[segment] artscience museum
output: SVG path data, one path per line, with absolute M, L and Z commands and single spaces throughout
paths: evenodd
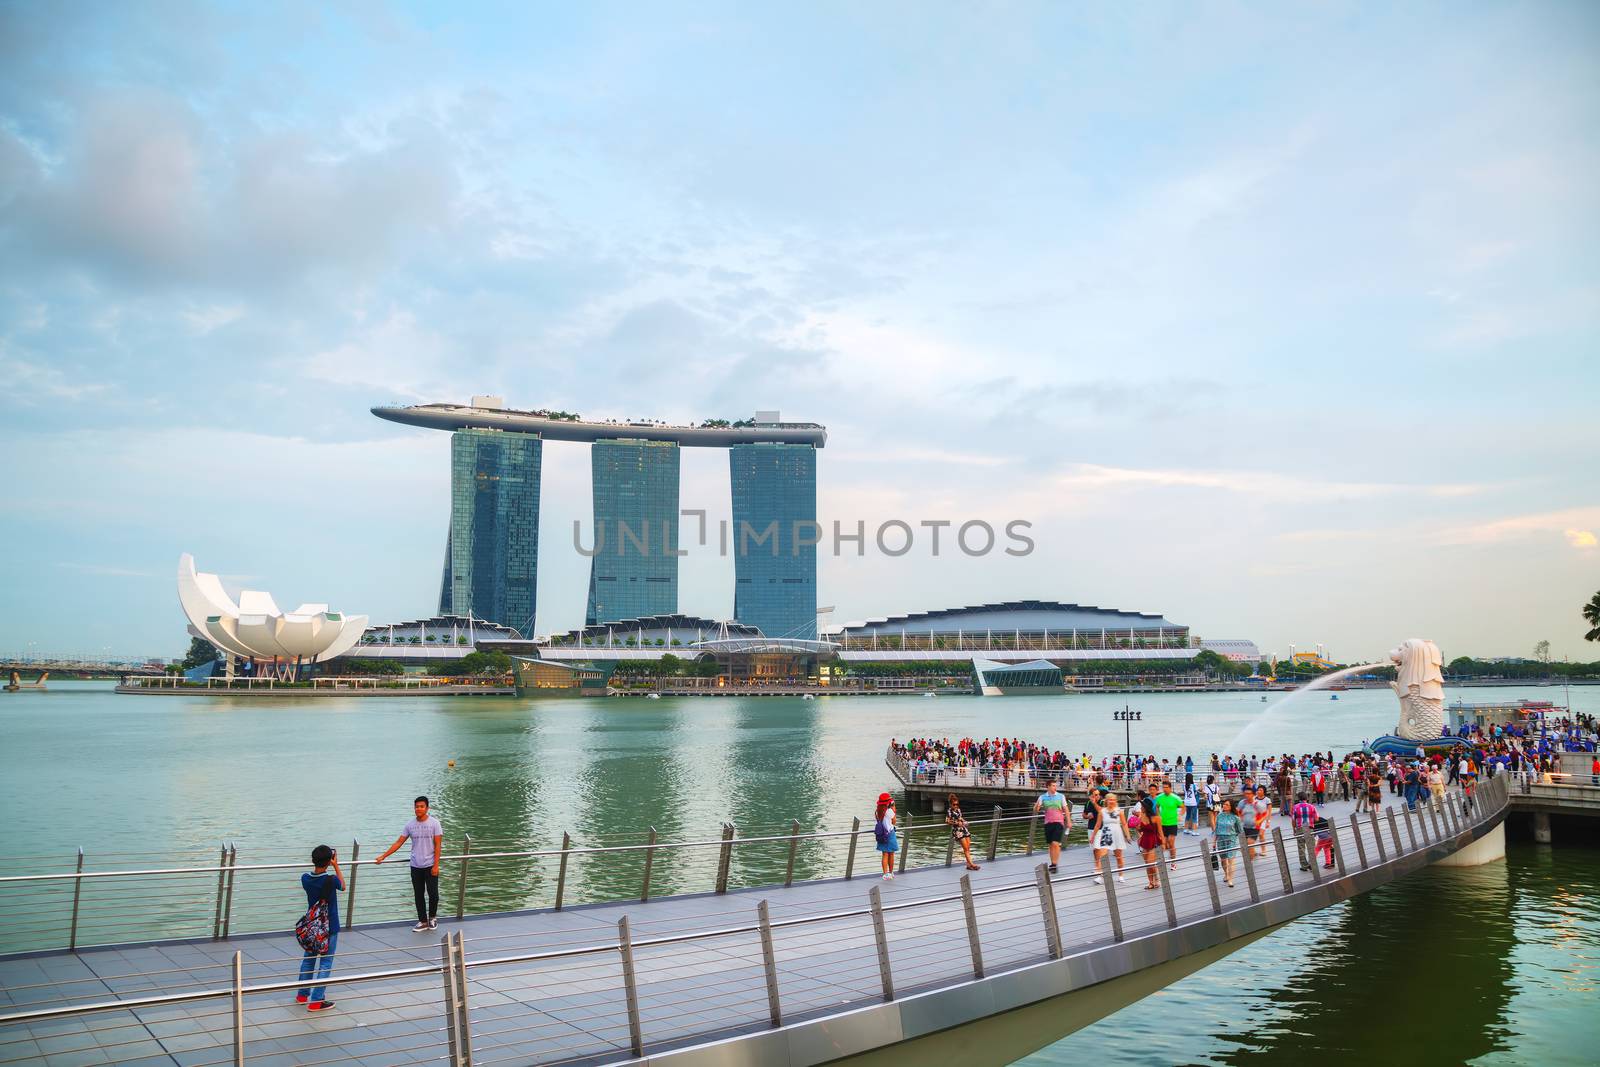
M 186 552 L 179 559 L 177 584 L 180 602 L 189 623 L 189 633 L 210 642 L 226 656 L 230 674 L 235 657 L 248 663 L 252 672 L 268 672 L 282 676 L 297 674 L 301 666 L 335 659 L 357 645 L 368 624 L 366 615 L 352 616 L 330 610 L 327 604 L 303 604 L 288 613 L 281 610 L 268 592 L 241 590 L 237 602 L 227 593 L 217 575 L 196 571 L 193 557 Z

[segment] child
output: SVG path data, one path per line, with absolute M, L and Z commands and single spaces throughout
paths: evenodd
M 1323 859 L 1323 869 L 1334 869 L 1332 835 L 1330 825 L 1327 819 L 1320 816 L 1312 826 L 1316 834 L 1315 843 L 1315 854 Z

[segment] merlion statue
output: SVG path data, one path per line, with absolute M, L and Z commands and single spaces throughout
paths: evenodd
M 1444 731 L 1445 719 L 1441 653 L 1434 642 L 1413 637 L 1391 651 L 1389 658 L 1397 665 L 1397 680 L 1391 684 L 1397 695 L 1401 706 L 1401 715 L 1395 732 L 1397 737 L 1415 741 L 1431 741 L 1439 739 Z

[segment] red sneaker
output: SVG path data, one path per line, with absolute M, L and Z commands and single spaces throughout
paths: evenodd
M 296 998 L 297 1002 L 302 1004 L 307 1003 L 308 999 L 308 994 L 298 994 Z
M 330 1009 L 334 1007 L 335 1002 L 324 1000 L 310 1003 L 307 1005 L 308 1011 L 318 1011 Z

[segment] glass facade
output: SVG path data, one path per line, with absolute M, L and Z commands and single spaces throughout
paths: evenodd
M 586 624 L 591 625 L 647 616 L 676 614 L 678 599 L 678 549 L 680 450 L 675 442 L 618 439 L 595 441 L 591 448 L 594 529 Z
M 816 545 L 815 517 L 816 513 L 816 449 L 813 445 L 760 443 L 735 445 L 729 448 L 732 513 L 729 548 L 735 560 L 735 619 L 758 628 L 769 637 L 816 639 Z
M 441 583 L 440 614 L 467 615 L 511 627 L 525 637 L 534 634 L 542 440 L 536 435 L 481 429 L 464 429 L 452 433 L 451 517 L 448 537 L 446 570 Z

